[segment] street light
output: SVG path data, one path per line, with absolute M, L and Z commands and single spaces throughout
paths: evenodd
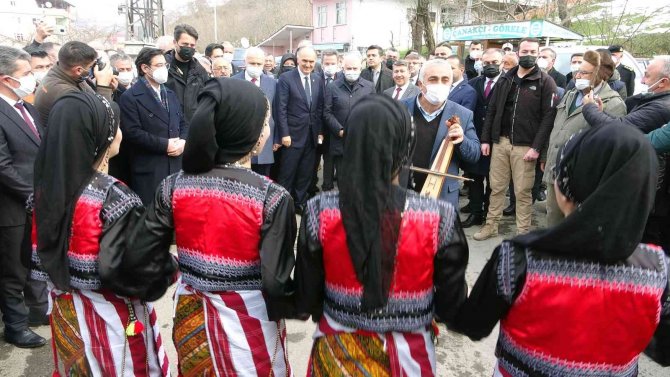
M 217 17 L 217 12 L 218 0 L 214 0 L 214 41 L 215 43 L 219 43 L 218 36 Z

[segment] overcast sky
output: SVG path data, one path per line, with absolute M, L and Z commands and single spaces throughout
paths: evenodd
M 78 16 L 82 21 L 91 22 L 107 25 L 111 25 L 115 23 L 123 24 L 124 20 L 122 16 L 118 15 L 117 8 L 119 4 L 125 4 L 126 0 L 67 0 L 71 3 L 76 6 Z M 638 11 L 646 9 L 657 9 L 662 6 L 668 6 L 670 0 L 628 0 L 627 12 Z M 163 0 L 163 5 L 166 12 L 174 11 L 185 4 L 188 0 Z M 615 7 L 621 7 L 627 0 L 614 0 Z M 217 1 L 221 5 L 227 0 L 208 0 L 211 5 Z M 663 18 L 667 19 L 667 15 Z

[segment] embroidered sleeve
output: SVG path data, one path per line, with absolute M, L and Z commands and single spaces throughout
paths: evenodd
M 173 238 L 174 231 L 171 201 L 172 191 L 179 174 L 168 177 L 160 184 L 153 201 L 142 216 L 137 215 L 129 218 L 124 227 L 116 220 L 118 232 L 124 238 L 123 255 L 112 261 L 118 265 L 112 269 L 114 273 L 109 275 L 108 280 L 117 294 L 136 297 L 146 301 L 154 301 L 161 297 L 172 282 L 176 269 L 176 264 L 169 251 Z
M 294 317 L 294 300 L 295 287 L 292 274 L 295 263 L 295 253 L 294 248 L 297 229 L 293 200 L 286 190 L 272 182 L 267 193 L 264 208 L 265 215 L 261 230 L 261 248 L 260 252 L 263 290 L 266 296 L 268 316 L 271 320 Z
M 320 202 L 323 197 L 330 194 L 323 194 L 308 201 L 306 208 L 302 217 L 298 239 L 298 245 L 295 276 L 297 285 L 296 300 L 297 310 L 299 314 L 305 317 L 311 315 L 314 322 L 322 316 L 325 287 L 325 275 L 323 263 L 322 247 L 318 237 L 319 233 Z
M 438 228 L 438 249 L 434 259 L 434 274 L 433 278 L 434 290 L 434 300 L 435 316 L 438 321 L 446 323 L 448 327 L 452 324 L 459 310 L 467 296 L 467 284 L 465 278 L 465 274 L 469 256 L 469 250 L 466 237 L 461 226 L 454 208 L 446 202 L 438 201 L 440 216 L 440 220 Z
M 479 340 L 489 335 L 500 319 L 506 316 L 521 288 L 526 270 L 526 261 L 525 254 L 514 250 L 514 246 L 508 242 L 504 242 L 496 248 L 480 274 L 469 296 L 457 317 L 455 331 L 463 333 L 474 340 Z
M 137 209 L 143 209 L 143 205 L 137 194 L 136 194 L 125 185 L 117 182 L 111 186 L 102 210 L 101 215 L 104 225 L 109 226 L 128 212 Z
M 665 316 L 670 318 L 670 258 L 664 255 L 665 266 L 665 270 L 667 278 L 665 291 L 663 295 L 661 315 Z

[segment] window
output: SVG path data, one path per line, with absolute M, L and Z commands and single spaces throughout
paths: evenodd
M 10 1 L 10 6 L 15 7 L 16 5 L 16 1 Z
M 336 24 L 340 25 L 345 24 L 346 24 L 346 3 L 344 2 L 340 2 L 336 3 Z
M 318 27 L 326 27 L 327 25 L 327 6 L 319 6 L 317 11 L 318 17 Z
M 14 39 L 19 42 L 23 42 L 24 41 L 24 37 L 22 33 L 15 33 L 15 37 Z

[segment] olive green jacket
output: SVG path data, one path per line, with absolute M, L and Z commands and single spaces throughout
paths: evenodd
M 543 181 L 549 184 L 553 184 L 553 176 L 552 171 L 558 154 L 571 135 L 579 131 L 590 127 L 582 115 L 582 106 L 578 107 L 571 113 L 569 113 L 570 108 L 576 97 L 577 93 L 577 89 L 573 89 L 565 93 L 561 101 L 556 108 L 556 115 L 553 128 L 550 137 L 548 147 L 541 157 L 541 161 L 546 162 L 544 172 Z M 603 102 L 603 111 L 613 116 L 617 117 L 626 115 L 626 105 L 618 93 L 611 89 L 605 82 L 601 89 L 597 94 Z

